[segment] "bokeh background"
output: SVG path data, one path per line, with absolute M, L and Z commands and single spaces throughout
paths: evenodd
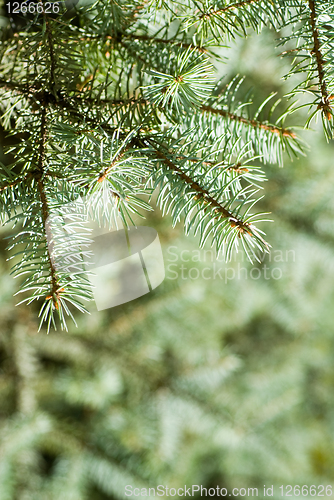
M 101 500 L 125 498 L 125 485 L 142 488 L 162 485 L 175 488 L 194 485 L 225 488 L 231 493 L 233 488 L 258 488 L 258 496 L 263 497 L 263 487 L 273 487 L 273 498 L 281 498 L 280 485 L 333 485 L 334 476 L 334 146 L 326 143 L 320 127 L 313 123 L 314 131 L 298 132 L 310 146 L 308 155 L 292 162 L 286 156 L 284 167 L 267 165 L 262 207 L 269 211 L 274 222 L 263 224 L 273 251 L 263 262 L 252 265 L 240 254 L 229 263 L 212 261 L 209 247 L 198 252 L 198 238 L 184 237 L 181 224 L 173 229 L 169 217 L 162 218 L 158 208 L 147 217 L 146 224 L 157 229 L 163 249 L 166 271 L 166 280 L 151 293 L 122 306 L 99 312 L 91 308 L 91 315 L 78 317 L 78 328 L 71 324 L 68 332 L 38 332 L 37 307 L 15 306 L 21 297 L 13 297 L 16 287 L 5 250 L 10 228 L 1 228 L 0 291 L 0 500 Z M 288 72 L 288 60 L 279 58 L 275 46 L 277 34 L 265 29 L 260 36 L 252 35 L 246 40 L 235 40 L 231 49 L 222 51 L 227 63 L 218 66 L 219 77 L 226 75 L 226 81 L 238 74 L 245 75 L 245 89 L 253 88 L 256 106 L 272 91 L 282 97 L 294 83 L 281 78 Z M 306 115 L 296 114 L 291 122 L 303 124 Z M 2 132 L 2 144 L 9 140 Z

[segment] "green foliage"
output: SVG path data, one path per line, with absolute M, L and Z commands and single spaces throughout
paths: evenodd
M 202 41 L 211 35 L 218 41 L 223 37 L 233 38 L 237 35 L 246 36 L 250 27 L 258 33 L 264 26 L 269 25 L 275 29 L 278 29 L 286 24 L 292 16 L 296 14 L 299 16 L 304 9 L 303 1 L 295 0 L 245 0 L 237 2 L 231 1 L 212 2 L 211 0 L 194 1 L 186 2 L 188 7 L 193 9 L 193 14 L 189 16 L 189 10 L 184 16 L 183 23 L 188 28 L 196 26 L 197 36 L 200 36 Z
M 263 485 L 275 485 L 273 500 L 281 499 L 279 485 L 333 485 L 333 431 L 333 336 L 332 315 L 334 268 L 332 179 L 333 146 L 313 139 L 311 156 L 283 169 L 268 168 L 268 196 L 261 201 L 264 210 L 273 205 L 278 207 L 275 224 L 267 225 L 273 248 L 264 261 L 253 266 L 240 253 L 226 264 L 221 257 L 218 262 L 209 244 L 199 251 L 197 238 L 185 238 L 179 225 L 172 231 L 170 216 L 163 219 L 158 214 L 148 213 L 148 224 L 156 225 L 162 240 L 167 274 L 164 284 L 150 294 L 124 306 L 78 318 L 78 329 L 70 325 L 67 334 L 37 332 L 35 311 L 15 307 L 11 296 L 15 288 L 4 259 L 5 251 L 1 248 L 0 303 L 0 497 L 13 500 L 20 494 L 27 500 L 99 500 L 126 499 L 125 486 L 145 488 L 163 485 L 175 488 L 200 484 L 207 488 L 226 487 L 229 495 L 233 488 L 259 488 L 258 498 L 263 498 Z M 206 280 L 214 269 L 221 269 L 221 278 Z M 11 232 L 3 228 L 2 237 Z
M 222 80 L 218 70 L 225 48 L 230 47 L 236 36 L 244 37 L 251 31 L 258 33 L 265 26 L 289 31 L 283 42 L 295 40 L 295 46 L 291 49 L 296 56 L 290 73 L 301 79 L 289 95 L 290 99 L 301 92 L 314 96 L 309 117 L 300 117 L 299 126 L 309 125 L 314 115 L 321 113 L 327 139 L 333 136 L 332 95 L 331 25 L 334 14 L 331 2 L 295 0 L 248 0 L 240 1 L 128 2 L 103 0 L 52 16 L 44 12 L 19 22 L 14 20 L 2 29 L 0 60 L 1 125 L 12 137 L 9 163 L 1 168 L 0 202 L 1 218 L 18 226 L 11 248 L 16 247 L 15 275 L 26 279 L 20 287 L 28 302 L 43 301 L 39 315 L 49 330 L 59 316 L 61 328 L 66 328 L 66 315 L 73 317 L 72 306 L 83 311 L 82 301 L 91 297 L 84 263 L 89 242 L 83 235 L 85 222 L 78 217 L 74 258 L 77 262 L 78 270 L 55 267 L 47 240 L 47 220 L 56 217 L 61 207 L 82 197 L 86 200 L 91 214 L 102 224 L 112 224 L 118 214 L 126 225 L 133 223 L 133 216 L 150 210 L 156 193 L 164 213 L 171 211 L 174 223 L 182 220 L 186 230 L 200 234 L 200 245 L 209 240 L 220 251 L 225 248 L 228 259 L 241 243 L 251 261 L 257 260 L 270 248 L 259 225 L 267 220 L 266 214 L 257 210 L 263 176 L 259 163 L 282 163 L 285 151 L 291 156 L 303 154 L 304 144 L 295 134 L 296 127 L 284 123 L 301 106 L 280 97 L 273 103 L 273 92 L 265 97 L 256 111 L 252 105 L 253 99 L 236 75 L 229 81 Z M 59 235 L 56 245 L 68 263 L 70 259 Z M 74 219 L 65 231 L 74 231 Z
M 208 92 L 212 92 L 214 79 L 213 73 L 210 67 L 208 58 L 198 54 L 196 50 L 189 47 L 185 52 L 181 49 L 176 55 L 175 68 L 172 75 L 151 70 L 147 73 L 159 80 L 158 83 L 149 85 L 147 89 L 147 98 L 157 105 L 175 107 L 176 112 L 182 114 L 183 108 L 185 112 L 189 112 L 193 107 L 198 106 L 207 98 Z
M 302 104 L 309 107 L 311 112 L 306 124 L 308 126 L 316 115 L 320 114 L 327 139 L 333 139 L 333 112 L 331 103 L 334 98 L 333 51 L 334 47 L 333 43 L 334 27 L 333 23 L 334 17 L 334 4 L 330 1 L 315 2 L 314 0 L 308 0 L 309 8 L 301 16 L 299 13 L 292 17 L 288 22 L 294 26 L 292 33 L 296 41 L 296 48 L 285 52 L 285 55 L 293 55 L 292 67 L 287 77 L 300 73 L 308 76 L 294 88 L 291 94 L 295 95 L 299 92 L 310 94 L 313 98 L 313 102 Z M 290 42 L 291 36 L 282 39 L 282 43 Z

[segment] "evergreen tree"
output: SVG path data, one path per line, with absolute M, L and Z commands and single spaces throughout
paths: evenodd
M 165 282 L 152 293 L 126 305 L 78 318 L 78 329 L 71 325 L 67 334 L 37 332 L 35 313 L 27 308 L 15 308 L 11 297 L 15 284 L 5 267 L 3 246 L 0 291 L 0 498 L 7 500 L 87 500 L 126 499 L 125 486 L 145 488 L 163 485 L 171 488 L 198 485 L 208 488 L 227 488 L 228 496 L 234 488 L 258 488 L 258 498 L 263 498 L 263 485 L 274 486 L 274 500 L 282 499 L 279 487 L 289 485 L 333 486 L 333 333 L 332 318 L 334 258 L 333 241 L 332 167 L 333 147 L 317 140 L 308 159 L 280 170 L 268 166 L 269 183 L 267 205 L 278 207 L 275 223 L 267 228 L 273 247 L 271 256 L 254 267 L 240 256 L 227 264 L 211 258 L 209 245 L 205 246 L 198 261 L 198 241 L 185 239 L 180 228 L 171 231 L 170 220 L 151 215 L 148 222 L 156 224 L 163 242 L 167 273 Z M 213 265 L 221 271 L 221 278 L 212 279 Z
M 293 127 L 285 126 L 285 120 L 300 107 L 309 107 L 309 115 L 298 125 L 309 126 L 315 116 L 321 116 L 327 139 L 333 134 L 332 101 L 333 74 L 332 49 L 334 7 L 330 0 L 247 0 L 239 2 L 205 0 L 124 2 L 102 0 L 70 8 L 69 4 L 24 3 L 16 8 L 28 16 L 17 21 L 13 2 L 6 3 L 7 14 L 2 21 L 0 88 L 3 126 L 13 137 L 9 151 L 14 161 L 1 167 L 1 210 L 3 222 L 13 222 L 17 229 L 12 241 L 16 257 L 14 272 L 17 277 L 25 276 L 19 290 L 26 294 L 25 302 L 43 301 L 39 316 L 49 330 L 59 317 L 61 328 L 66 327 L 65 317 L 75 308 L 85 311 L 82 301 L 92 298 L 87 273 L 81 264 L 86 260 L 85 216 L 77 199 L 84 195 L 90 213 L 97 219 L 106 218 L 110 225 L 118 214 L 125 225 L 134 223 L 133 214 L 141 214 L 152 207 L 148 202 L 156 191 L 163 213 L 171 213 L 174 225 L 182 219 L 187 233 L 199 234 L 201 247 L 209 240 L 218 252 L 225 251 L 228 259 L 241 243 L 250 259 L 261 260 L 261 252 L 268 252 L 269 247 L 258 224 L 266 220 L 265 213 L 254 211 L 264 177 L 260 164 L 271 162 L 282 164 L 284 154 L 299 155 L 304 147 Z M 215 70 L 220 60 L 219 50 L 253 29 L 258 34 L 265 25 L 280 32 L 285 55 L 293 55 L 289 76 L 297 77 L 294 88 L 289 90 L 289 100 L 301 93 L 306 97 L 298 106 L 294 100 L 282 102 L 271 94 L 252 112 L 252 97 L 245 92 L 241 80 L 235 76 L 226 83 Z M 47 235 L 47 222 L 71 202 L 77 202 L 77 212 L 63 228 L 69 233 L 77 228 L 71 248 L 64 248 L 63 235 L 53 236 L 52 246 L 66 259 L 76 259 L 77 271 L 55 267 Z
M 0 499 L 30 500 L 99 500 L 125 498 L 125 486 L 149 488 L 160 484 L 173 488 L 201 484 L 207 488 L 226 487 L 229 495 L 233 488 L 259 488 L 259 497 L 263 497 L 263 485 L 275 485 L 274 499 L 282 499 L 278 486 L 290 484 L 329 486 L 333 485 L 333 334 L 332 319 L 334 255 L 333 248 L 332 158 L 334 145 L 323 142 L 320 135 L 308 133 L 305 137 L 312 145 L 310 156 L 280 169 L 267 164 L 267 195 L 260 203 L 261 211 L 273 210 L 276 223 L 265 225 L 273 251 L 253 267 L 240 253 L 227 264 L 213 259 L 209 242 L 199 251 L 199 237 L 184 239 L 180 225 L 171 230 L 171 217 L 159 218 L 158 214 L 148 213 L 148 223 L 156 226 L 164 246 L 166 277 L 164 284 L 151 293 L 124 306 L 78 318 L 78 329 L 71 326 L 67 335 L 37 333 L 36 303 L 32 304 L 32 312 L 25 308 L 14 308 L 15 285 L 5 263 L 5 238 L 12 234 L 8 225 L 2 229 L 0 292 Z M 273 33 L 264 29 L 259 37 L 231 42 L 231 63 L 224 69 L 229 75 L 241 72 L 263 92 L 285 94 L 290 83 L 279 80 L 287 71 L 285 62 L 267 55 L 274 54 Z M 212 279 L 213 265 L 221 269 L 221 278 Z M 259 95 L 255 104 L 256 109 L 264 97 Z

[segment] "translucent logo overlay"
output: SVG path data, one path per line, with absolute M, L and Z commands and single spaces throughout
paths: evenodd
M 66 274 L 85 273 L 93 288 L 93 295 L 98 311 L 120 305 L 133 300 L 148 293 L 161 284 L 165 277 L 165 271 L 162 251 L 157 231 L 151 227 L 141 226 L 133 226 L 125 229 L 120 219 L 116 218 L 113 228 L 105 227 L 100 228 L 98 224 L 99 214 L 94 218 L 90 206 L 81 199 L 52 211 L 46 222 L 46 230 L 49 253 L 55 270 Z

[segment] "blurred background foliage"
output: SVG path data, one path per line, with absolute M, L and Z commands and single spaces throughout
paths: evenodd
M 264 485 L 274 485 L 274 498 L 280 497 L 278 486 L 288 484 L 332 484 L 334 480 L 334 333 L 332 305 L 334 301 L 334 199 L 333 144 L 327 144 L 320 131 L 301 133 L 311 147 L 308 156 L 292 163 L 287 160 L 284 167 L 266 166 L 269 179 L 265 186 L 266 197 L 261 207 L 271 212 L 274 222 L 265 226 L 273 251 L 263 262 L 252 266 L 239 255 L 229 263 L 212 261 L 210 252 L 199 251 L 196 238 L 184 236 L 181 225 L 172 230 L 169 218 L 161 219 L 158 209 L 144 223 L 157 228 L 163 248 L 167 279 L 151 293 L 128 304 L 80 318 L 78 328 L 70 327 L 69 333 L 37 333 L 36 313 L 23 306 L 15 308 L 16 283 L 10 275 L 5 253 L 7 230 L 1 230 L 0 330 L 0 500 L 99 500 L 125 498 L 125 486 L 142 487 L 164 485 L 175 488 L 197 484 L 206 487 L 246 488 L 257 487 L 262 498 Z M 233 48 L 224 53 L 228 61 L 218 69 L 229 78 L 239 73 L 246 75 L 246 87 L 253 86 L 260 103 L 270 90 L 282 95 L 290 89 L 281 77 L 287 72 L 287 63 L 277 56 L 274 33 L 265 29 L 261 35 L 235 41 Z M 221 272 L 213 279 L 213 267 Z

